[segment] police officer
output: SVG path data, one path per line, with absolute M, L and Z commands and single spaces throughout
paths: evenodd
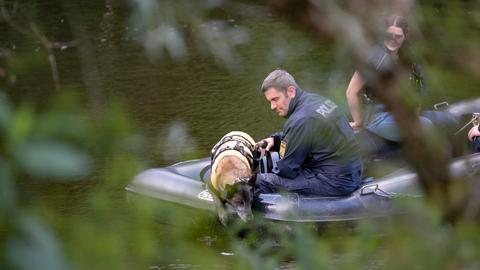
M 361 179 L 362 163 L 359 154 L 359 149 L 348 121 L 336 104 L 330 100 L 317 94 L 309 93 L 300 89 L 291 75 L 283 70 L 275 70 L 268 75 L 264 81 L 261 88 L 272 109 L 280 116 L 287 118 L 282 131 L 258 143 L 267 150 L 278 151 L 280 158 L 272 173 L 258 173 L 256 181 L 256 193 L 274 193 L 282 190 L 307 195 L 337 196 L 349 194 L 359 187 Z

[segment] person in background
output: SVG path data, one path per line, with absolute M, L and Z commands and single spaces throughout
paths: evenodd
M 395 142 L 402 142 L 402 135 L 392 114 L 386 110 L 385 106 L 377 101 L 372 96 L 368 78 L 376 77 L 365 69 L 359 69 L 354 72 L 346 91 L 346 95 L 347 101 L 353 121 L 349 124 L 355 129 L 359 129 L 364 128 L 376 135 L 388 141 Z M 386 20 L 385 31 L 381 44 L 375 47 L 369 52 L 368 63 L 374 70 L 377 74 L 385 71 L 392 70 L 395 65 L 400 61 L 402 48 L 407 39 L 408 33 L 408 25 L 406 21 L 402 16 L 396 15 L 392 15 Z M 419 115 L 419 120 L 422 125 L 427 128 L 431 128 L 436 127 L 446 129 L 453 129 L 457 125 L 457 121 L 455 117 L 449 113 L 438 111 L 427 111 Z M 416 92 L 423 97 L 426 93 L 426 89 L 422 70 L 418 64 L 412 62 L 411 67 L 410 76 L 404 79 L 410 80 L 414 87 Z M 380 148 L 376 149 L 371 149 L 370 152 L 378 152 Z M 389 89 L 381 89 L 385 92 Z M 374 148 L 378 146 L 371 146 Z
M 360 186 L 363 165 L 359 153 L 359 148 L 354 136 L 353 130 L 350 126 L 346 117 L 335 103 L 329 99 L 319 95 L 303 91 L 297 84 L 292 76 L 284 70 L 275 70 L 267 76 L 262 85 L 261 89 L 270 106 L 279 116 L 287 119 L 283 126 L 283 130 L 259 142 L 258 145 L 266 150 L 278 151 L 280 159 L 271 173 L 261 173 L 257 174 L 255 185 L 255 193 L 275 193 L 281 191 L 293 192 L 304 195 L 338 196 L 350 194 Z

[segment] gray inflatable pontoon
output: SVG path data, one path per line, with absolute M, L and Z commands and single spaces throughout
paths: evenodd
M 369 217 L 377 217 L 395 214 L 401 210 L 395 202 L 397 197 L 405 197 L 414 200 L 422 196 L 418 186 L 416 173 L 403 169 L 384 177 L 363 183 L 361 187 L 350 195 L 343 197 L 302 196 L 297 194 L 261 194 L 259 200 L 255 203 L 256 215 L 262 215 L 268 219 L 285 221 L 306 222 L 319 222 L 353 220 Z M 126 188 L 130 192 L 164 200 L 175 202 L 197 208 L 214 210 L 212 198 L 201 179 L 201 173 L 210 163 L 209 157 L 204 159 L 182 162 L 163 168 L 149 169 L 137 175 L 134 179 Z M 465 156 L 452 161 L 449 168 L 452 176 L 459 177 L 465 176 L 480 168 L 480 153 Z M 209 175 L 208 170 L 205 175 L 206 180 Z

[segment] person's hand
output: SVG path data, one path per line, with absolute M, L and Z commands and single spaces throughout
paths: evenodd
M 474 137 L 476 137 L 480 136 L 479 125 L 475 125 L 469 130 L 468 135 L 468 139 L 471 141 L 473 141 Z
M 263 150 L 268 151 L 274 146 L 274 138 L 270 137 L 268 138 L 266 138 L 258 142 L 257 141 L 257 145 Z
M 357 130 L 361 128 L 362 126 L 361 124 L 354 122 L 349 122 L 350 126 L 355 130 Z

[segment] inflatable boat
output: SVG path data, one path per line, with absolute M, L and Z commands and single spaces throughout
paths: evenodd
M 359 189 L 348 196 L 338 197 L 303 196 L 296 194 L 261 194 L 254 204 L 256 214 L 272 220 L 303 222 L 322 222 L 354 220 L 370 217 L 378 217 L 396 214 L 403 211 L 397 202 L 396 198 L 406 198 L 410 200 L 418 200 L 422 195 L 417 180 L 417 176 L 413 171 L 406 169 L 401 169 L 377 179 L 365 179 Z M 181 162 L 167 167 L 150 169 L 138 174 L 126 188 L 130 192 L 163 200 L 170 201 L 202 209 L 214 210 L 213 200 L 207 189 L 203 179 L 208 179 L 209 173 L 210 158 Z M 474 177 L 480 181 L 480 153 L 465 156 L 452 160 L 449 166 L 450 174 L 455 178 Z M 444 102 L 435 105 L 435 109 L 447 111 L 460 119 L 480 111 L 480 97 L 471 100 L 459 102 L 450 105 Z M 260 173 L 267 171 L 269 167 L 273 166 L 278 156 L 273 155 L 260 160 Z M 464 130 L 472 121 L 459 130 Z
M 361 187 L 349 196 L 338 197 L 303 196 L 296 194 L 261 194 L 254 204 L 256 215 L 261 215 L 267 219 L 283 221 L 308 222 L 322 222 L 354 220 L 370 217 L 380 217 L 400 213 L 402 209 L 397 202 L 396 198 L 407 198 L 412 201 L 422 197 L 417 181 L 417 174 L 407 169 L 401 169 L 393 173 L 375 180 L 369 179 L 365 180 Z M 162 168 L 149 169 L 138 174 L 126 188 L 127 191 L 163 200 L 170 201 L 197 208 L 214 210 L 213 200 L 202 179 L 208 179 L 209 173 L 210 158 L 187 161 Z M 453 160 L 450 164 L 449 170 L 452 176 L 459 178 L 472 174 L 480 169 L 480 152 Z M 265 167 L 268 160 L 263 160 Z

